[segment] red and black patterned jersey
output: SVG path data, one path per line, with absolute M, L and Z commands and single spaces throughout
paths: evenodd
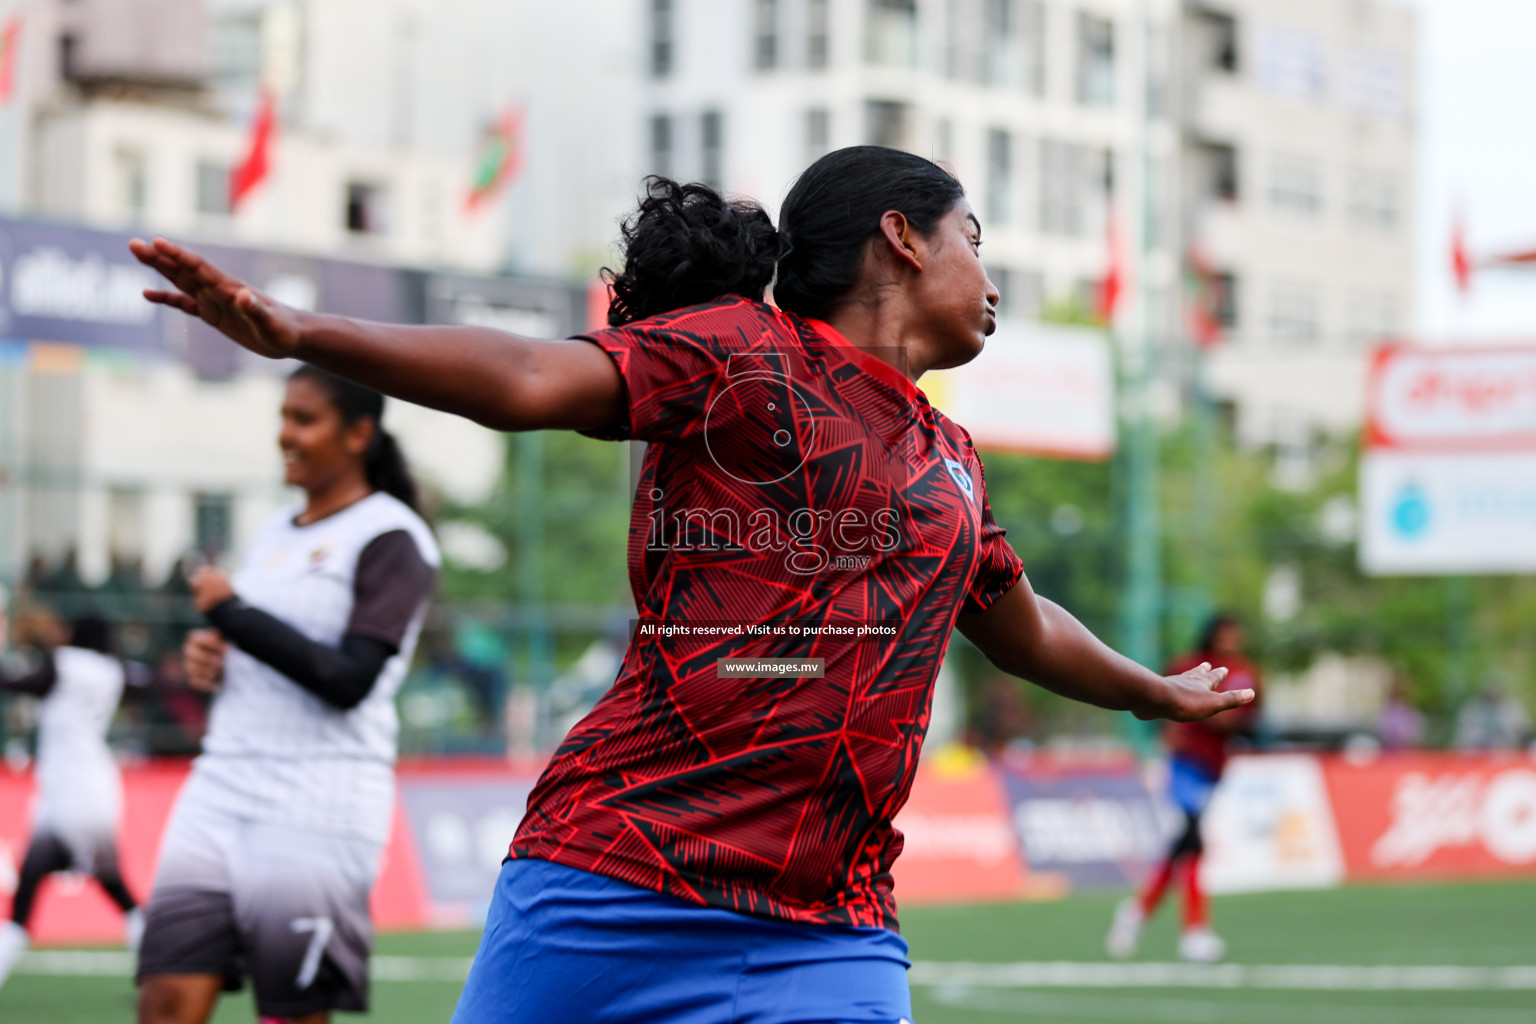
M 798 922 L 896 927 L 890 870 L 904 842 L 891 821 L 908 796 L 929 716 L 932 687 L 959 612 L 984 610 L 1018 582 L 1023 568 L 991 515 L 979 459 L 967 433 L 936 410 L 892 362 L 851 345 L 830 326 L 740 298 L 728 298 L 587 336 L 613 357 L 628 391 L 628 418 L 600 435 L 648 441 L 631 521 L 628 568 L 639 617 L 617 682 L 562 743 L 532 795 L 510 856 L 549 860 L 710 906 Z M 725 659 L 821 659 L 822 675 L 730 674 Z

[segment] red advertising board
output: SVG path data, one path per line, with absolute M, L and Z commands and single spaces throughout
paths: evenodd
M 904 850 L 893 868 L 898 904 L 1016 899 L 1025 894 L 1026 873 L 1011 823 L 1007 797 L 997 774 L 983 765 L 938 770 L 926 765 L 919 769 L 909 799 L 894 821 L 905 837 Z
M 1536 873 L 1536 760 L 1522 756 L 1472 756 L 1443 753 L 1413 753 L 1356 764 L 1335 757 L 1324 760 L 1324 772 L 1349 880 L 1456 878 Z
M 1369 447 L 1426 451 L 1475 452 L 1536 449 L 1536 348 L 1468 349 L 1421 349 L 1388 345 L 1376 351 L 1369 375 L 1367 404 Z
M 1240 832 L 1242 873 L 1217 888 L 1255 890 L 1355 881 L 1441 879 L 1536 874 L 1536 758 L 1419 753 L 1386 756 L 1364 763 L 1305 755 L 1253 756 L 1242 760 L 1259 784 L 1244 790 L 1242 765 L 1235 766 L 1228 799 L 1240 813 L 1225 834 L 1213 807 L 1212 858 Z M 1125 797 L 1110 784 L 1141 783 L 1132 762 L 1099 771 L 1054 769 L 1046 761 L 1015 767 L 1005 776 L 980 760 L 938 758 L 922 767 L 896 824 L 906 835 L 905 851 L 894 867 L 898 902 L 910 904 L 1060 896 L 1070 877 L 1062 851 L 1071 849 L 1082 863 L 1093 851 L 1119 849 L 1125 822 L 1104 812 L 1105 799 Z M 399 772 L 401 798 L 373 901 L 374 918 L 382 930 L 474 925 L 489 899 L 497 867 L 539 766 L 482 762 L 402 766 Z M 127 884 L 143 899 L 150 889 L 161 835 L 187 768 L 183 763 L 141 765 L 124 770 L 125 824 L 120 845 Z M 122 918 L 91 882 L 58 875 L 44 889 L 32 924 L 40 944 L 121 942 Z M 0 913 L 7 911 L 26 843 L 33 789 L 31 776 L 0 771 Z M 1336 827 L 1338 851 L 1322 861 L 1297 862 L 1297 816 L 1284 781 L 1319 777 L 1322 788 L 1301 786 L 1296 797 L 1319 820 L 1312 831 L 1322 836 L 1330 819 Z M 1030 869 L 1020 835 L 1034 835 L 1039 863 Z

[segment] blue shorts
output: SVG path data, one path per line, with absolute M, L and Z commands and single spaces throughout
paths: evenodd
M 1168 791 L 1170 800 L 1186 814 L 1199 818 L 1209 803 L 1217 782 L 1207 769 L 1191 761 L 1174 755 L 1169 761 L 1169 780 Z
M 590 873 L 539 860 L 517 860 L 504 863 L 481 942 L 452 1024 L 549 1024 L 560 1021 L 636 1024 L 894 1024 L 911 1018 L 906 941 L 888 929 L 793 924 L 693 904 Z

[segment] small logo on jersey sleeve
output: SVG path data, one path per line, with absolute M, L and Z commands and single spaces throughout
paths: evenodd
M 956 460 L 945 458 L 944 462 L 952 478 L 969 500 L 973 505 L 976 500 L 973 480 L 969 472 L 963 464 Z

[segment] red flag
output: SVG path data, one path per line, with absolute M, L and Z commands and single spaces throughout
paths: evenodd
M 1484 266 L 1498 266 L 1531 264 L 1536 263 L 1536 249 L 1505 253 L 1484 261 Z
M 264 181 L 270 171 L 271 161 L 270 151 L 276 126 L 275 100 L 270 90 L 263 90 L 252 125 L 250 139 L 245 157 L 230 173 L 230 210 L 236 209 L 244 199 Z
M 466 211 L 472 212 L 493 198 L 512 182 L 521 171 L 524 157 L 523 130 L 524 111 L 521 107 L 514 106 L 508 108 L 486 128 L 477 157 L 474 176 L 466 203 Z
M 1106 273 L 1099 283 L 1097 292 L 1095 314 L 1097 319 L 1104 324 L 1112 323 L 1123 291 L 1125 274 L 1123 249 L 1117 216 L 1111 210 L 1107 217 L 1107 237 L 1108 265 Z
M 1224 286 L 1219 276 L 1203 253 L 1195 248 L 1191 248 L 1186 261 L 1191 295 L 1189 305 L 1189 327 L 1195 341 L 1200 348 L 1211 348 L 1221 339 L 1222 329 L 1218 308 L 1222 299 L 1221 290 Z
M 19 50 L 19 39 L 22 21 L 20 15 L 13 15 L 0 30 L 0 105 L 10 100 L 14 90 L 15 69 Z
M 1451 266 L 1458 290 L 1464 295 L 1470 292 L 1474 267 L 1466 245 L 1465 234 L 1465 226 L 1462 217 L 1458 214 L 1452 233 Z

